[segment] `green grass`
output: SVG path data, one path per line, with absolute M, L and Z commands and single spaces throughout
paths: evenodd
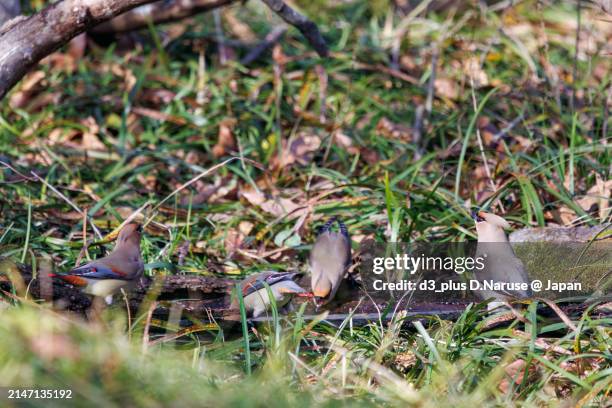
M 597 47 L 579 53 L 575 79 L 573 75 L 576 9 L 574 3 L 545 4 L 526 1 L 496 12 L 466 5 L 457 10 L 430 11 L 412 22 L 400 43 L 403 73 L 418 81 L 405 81 L 380 70 L 392 64 L 393 33 L 403 18 L 390 12 L 389 1 L 299 2 L 303 11 L 318 22 L 334 56 L 324 61 L 317 59 L 297 31 L 291 28 L 280 45 L 288 62 L 279 65 L 268 53 L 252 66 L 219 65 L 212 14 L 195 17 L 178 37 L 169 37 L 165 26 L 142 31 L 142 42 L 128 49 L 93 46 L 77 61 L 62 53 L 37 67 L 45 76 L 29 90 L 18 87 L 0 105 L 0 157 L 29 179 L 16 179 L 13 171 L 0 166 L 0 255 L 41 270 L 47 265 L 60 272 L 75 265 L 85 241 L 97 241 L 91 222 L 105 235 L 142 206 L 142 220 L 151 217 L 142 245 L 147 274 L 190 273 L 238 278 L 262 270 L 305 270 L 308 250 L 316 230 L 329 216 L 338 215 L 346 222 L 357 246 L 360 239 L 445 242 L 475 238 L 470 208 L 475 205 L 502 213 L 517 227 L 543 225 L 594 225 L 611 221 L 594 208 L 581 208 L 578 200 L 601 179 L 610 180 L 610 134 L 603 134 L 606 100 L 612 77 L 603 48 L 611 32 L 592 8 L 583 7 L 583 33 Z M 0 317 L 0 386 L 74 386 L 80 399 L 103 405 L 164 406 L 182 398 L 189 405 L 400 405 L 431 406 L 605 404 L 610 394 L 610 319 L 597 320 L 590 311 L 574 322 L 578 331 L 536 313 L 532 306 L 506 328 L 488 329 L 482 305 L 474 305 L 455 322 L 430 317 L 421 325 L 393 323 L 356 327 L 348 321 L 339 328 L 303 320 L 301 312 L 235 339 L 213 329 L 204 336 L 186 335 L 177 343 L 162 343 L 143 350 L 144 316 L 134 316 L 130 329 L 119 310 L 110 311 L 101 324 L 72 321 L 41 306 L 15 301 Z M 379 128 L 383 118 L 396 125 L 413 126 L 417 107 L 426 102 L 433 48 L 440 43 L 437 75 L 456 86 L 456 99 L 436 93 L 420 146 Z M 261 38 L 278 22 L 256 3 L 231 8 Z M 533 380 L 503 393 L 498 389 L 508 363 L 523 359 Z M 490 85 L 472 89 L 464 61 L 477 58 Z M 222 122 L 233 119 L 234 145 L 215 157 Z M 303 141 L 306 153 L 282 167 L 288 143 Z M 307 209 L 286 214 L 268 208 L 282 198 Z M 49 187 L 57 189 L 90 218 L 83 238 L 83 216 Z M 101 257 L 104 247 L 94 244 L 79 259 Z M 267 205 L 254 204 L 243 192 L 261 192 Z M 200 40 L 204 40 L 205 67 L 198 66 Z M 319 63 L 328 77 L 326 88 L 316 72 Z M 504 131 L 505 136 L 491 142 L 488 135 Z M 571 108 L 572 87 L 576 88 L 577 102 Z M 484 154 L 493 180 L 485 175 Z M 225 37 L 237 39 L 228 24 Z M 38 182 L 29 172 L 34 170 L 46 183 Z M 186 240 L 190 250 L 179 254 Z

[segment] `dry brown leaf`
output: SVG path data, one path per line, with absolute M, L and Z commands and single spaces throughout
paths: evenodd
M 499 130 L 491 121 L 488 116 L 480 116 L 477 121 L 477 125 L 481 135 L 484 146 L 491 148 L 497 148 L 498 142 L 496 136 L 499 132 Z
M 360 150 L 361 157 L 370 165 L 374 165 L 380 162 L 380 157 L 377 151 L 376 150 L 365 147 L 361 147 Z
M 600 175 L 596 173 L 596 184 L 587 191 L 586 195 L 576 200 L 576 203 L 587 212 L 593 212 L 597 207 L 600 220 L 605 220 L 610 212 L 610 201 L 612 194 L 612 180 L 608 180 L 604 181 Z
M 289 146 L 287 147 L 285 142 L 281 157 L 274 157 L 272 160 L 272 168 L 285 168 L 297 163 L 298 164 L 303 166 L 308 164 L 313 160 L 315 153 L 319 148 L 321 144 L 321 138 L 315 134 L 304 132 L 300 132 L 296 137 L 289 141 Z
M 95 119 L 91 116 L 81 121 L 81 122 L 88 129 L 82 133 L 82 140 L 81 144 L 83 149 L 88 150 L 105 150 L 106 148 L 104 144 L 100 140 L 98 136 L 100 129 Z
M 25 107 L 28 104 L 32 97 L 42 85 L 41 83 L 45 77 L 45 72 L 38 70 L 40 71 L 35 71 L 25 77 L 21 84 L 18 91 L 14 92 L 12 96 L 10 97 L 9 104 L 12 109 L 17 109 Z
M 301 206 L 286 198 L 279 197 L 267 199 L 266 198 L 263 193 L 253 190 L 241 192 L 241 195 L 251 204 L 260 208 L 264 211 L 276 217 L 286 216 L 286 215 L 291 214 L 295 216 L 300 216 L 306 212 L 306 208 L 299 209 Z
M 434 83 L 435 95 L 443 97 L 452 100 L 456 100 L 459 95 L 458 85 L 454 80 L 447 78 L 440 77 L 435 79 Z
M 398 139 L 403 141 L 410 142 L 413 140 L 414 130 L 413 128 L 402 124 L 395 123 L 387 118 L 383 117 L 378 121 L 376 128 L 377 132 L 384 137 Z
M 250 234 L 254 227 L 254 224 L 248 221 L 241 221 L 239 224 L 237 229 L 232 229 L 228 231 L 225 235 L 224 241 L 224 245 L 226 253 L 229 257 L 233 257 L 238 250 L 243 248 L 243 244 L 246 237 Z
M 523 359 L 518 359 L 507 365 L 504 369 L 506 376 L 501 381 L 498 388 L 502 393 L 507 394 L 520 385 L 525 381 L 530 381 L 537 373 L 537 367 L 533 363 L 529 366 L 527 379 L 524 378 L 526 363 Z
M 142 103 L 146 103 L 151 104 L 155 106 L 161 106 L 169 104 L 176 97 L 176 93 L 170 90 L 161 88 L 154 88 L 152 89 L 144 89 L 139 93 L 138 97 L 138 101 Z
M 232 118 L 229 118 L 222 121 L 219 126 L 218 140 L 214 147 L 213 146 L 212 152 L 215 158 L 218 158 L 225 155 L 229 152 L 236 149 L 236 143 L 234 139 L 233 133 L 233 129 L 236 123 L 236 120 Z
M 489 80 L 487 75 L 485 71 L 483 70 L 479 60 L 477 57 L 472 57 L 463 61 L 463 68 L 466 76 L 472 80 L 474 88 L 479 88 L 484 87 L 489 85 Z
M 74 129 L 66 130 L 62 128 L 53 129 L 48 136 L 48 140 L 49 144 L 59 144 L 76 149 L 91 150 L 98 150 L 96 151 L 106 150 L 106 146 L 101 141 L 99 137 L 100 128 L 94 118 L 90 116 L 80 121 L 81 125 L 85 126 L 85 130 L 81 131 Z
M 77 61 L 83 58 L 87 45 L 87 33 L 82 33 L 71 40 L 68 47 L 68 54 L 73 61 Z
M 163 122 L 168 122 L 183 126 L 187 124 L 187 120 L 179 116 L 169 114 L 156 110 L 143 107 L 133 107 L 131 110 L 134 114 L 147 117 L 156 120 Z

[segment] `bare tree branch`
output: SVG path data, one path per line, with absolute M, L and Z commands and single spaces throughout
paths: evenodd
M 283 25 L 275 28 L 269 33 L 265 37 L 264 41 L 252 48 L 247 55 L 242 58 L 240 62 L 244 65 L 248 65 L 257 59 L 265 52 L 269 49 L 281 39 L 287 30 L 287 26 Z
M 166 23 L 179 20 L 223 6 L 234 2 L 237 0 L 163 0 L 137 8 L 118 16 L 107 22 L 101 24 L 97 26 L 91 31 L 96 34 L 107 34 L 131 31 L 146 27 L 149 22 L 156 24 Z
M 175 20 L 229 4 L 237 0 L 60 0 L 29 17 L 19 16 L 0 27 L 0 99 L 38 62 L 83 32 L 97 27 L 95 32 L 113 32 L 147 26 L 148 22 L 157 23 Z M 284 20 L 298 29 L 306 38 L 314 49 L 322 56 L 328 56 L 328 48 L 316 25 L 305 17 L 288 6 L 282 0 L 262 0 Z M 143 5 L 149 5 L 147 9 L 131 10 Z
M 0 99 L 23 77 L 32 66 L 79 34 L 96 25 L 140 5 L 145 4 L 156 0 L 63 0 L 52 4 L 35 14 L 11 25 L 12 20 L 7 22 L 0 34 Z
M 261 0 L 287 23 L 297 28 L 321 57 L 326 57 L 330 54 L 327 45 L 316 24 L 298 12 L 294 10 L 281 0 Z

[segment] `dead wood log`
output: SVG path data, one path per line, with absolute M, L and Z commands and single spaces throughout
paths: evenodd
M 182 327 L 192 327 L 208 323 L 219 324 L 225 329 L 235 328 L 239 321 L 236 311 L 230 308 L 231 293 L 237 280 L 213 276 L 191 275 L 168 275 L 156 279 L 146 278 L 129 296 L 129 305 L 133 316 L 149 301 L 153 300 L 157 303 L 152 316 L 159 322 L 165 322 L 173 320 L 172 325 Z M 33 279 L 30 268 L 0 259 L 0 294 L 10 294 L 14 289 L 18 292 L 27 290 L 28 298 L 53 301 L 56 307 L 80 314 L 85 317 L 92 304 L 91 298 L 72 286 L 56 279 L 43 278 Z M 390 301 L 370 298 L 362 299 L 360 294 L 357 290 L 344 302 L 335 304 L 326 309 L 317 311 L 311 306 L 307 307 L 304 319 L 309 320 L 319 319 L 322 312 L 328 312 L 325 321 L 331 324 L 339 324 L 351 315 L 354 325 L 361 325 L 382 320 L 388 321 L 394 317 L 393 309 L 387 310 Z M 452 320 L 462 314 L 470 302 L 466 301 L 445 302 L 420 300 L 402 303 L 395 312 L 401 312 L 407 322 L 434 316 Z M 580 316 L 588 306 L 588 303 L 568 303 L 559 305 L 560 309 L 569 316 Z M 594 308 L 593 314 L 600 317 L 610 315 L 609 303 Z M 541 304 L 538 311 L 541 316 L 557 319 L 556 312 Z M 269 316 L 250 320 L 255 323 L 269 321 Z M 124 307 L 121 298 L 117 295 L 116 300 L 119 307 Z M 295 299 L 297 306 L 307 300 Z M 511 315 L 509 319 L 503 319 L 502 324 L 514 319 Z
M 602 224 L 604 225 L 590 226 L 564 227 L 548 227 L 526 228 L 515 231 L 510 234 L 509 241 L 515 243 L 524 242 L 540 242 L 563 243 L 569 242 L 580 243 L 587 243 L 591 241 L 608 241 L 612 242 L 612 225 L 608 224 Z

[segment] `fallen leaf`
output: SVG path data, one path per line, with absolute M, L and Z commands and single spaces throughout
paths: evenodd
M 143 107 L 136 106 L 131 109 L 131 112 L 137 115 L 146 117 L 163 122 L 169 122 L 174 124 L 183 126 L 188 123 L 186 119 L 182 117 L 175 115 L 168 114 L 157 110 Z
M 376 132 L 384 137 L 398 139 L 406 142 L 410 142 L 413 140 L 414 130 L 413 128 L 402 124 L 395 123 L 387 118 L 383 117 L 379 121 L 376 126 Z
M 600 175 L 596 173 L 596 184 L 590 188 L 584 196 L 575 200 L 578 205 L 584 210 L 589 213 L 593 213 L 597 208 L 600 220 L 604 220 L 607 218 L 610 211 L 610 201 L 612 194 L 612 179 L 604 181 Z
M 218 158 L 225 155 L 229 152 L 236 149 L 236 143 L 234 139 L 233 133 L 233 129 L 236 123 L 236 120 L 232 118 L 229 118 L 222 121 L 219 125 L 218 140 L 212 150 L 213 156 L 216 158 Z
M 241 195 L 251 204 L 260 208 L 264 211 L 276 217 L 286 216 L 286 215 L 290 214 L 294 216 L 299 216 L 308 210 L 305 208 L 300 209 L 301 206 L 286 198 L 278 197 L 267 199 L 266 198 L 263 193 L 253 190 L 241 192 Z
M 25 107 L 29 102 L 33 96 L 42 86 L 42 82 L 45 77 L 45 73 L 42 71 L 35 71 L 25 77 L 17 91 L 12 94 L 9 100 L 9 106 L 13 109 L 17 109 Z
M 321 142 L 320 137 L 315 134 L 304 132 L 300 132 L 293 139 L 288 142 L 289 146 L 284 143 L 283 153 L 280 157 L 276 156 L 271 160 L 273 168 L 287 168 L 294 164 L 298 164 L 304 166 L 310 163 L 313 159 L 315 154 L 319 149 Z
M 505 377 L 501 381 L 498 388 L 502 393 L 507 394 L 517 387 L 523 384 L 524 380 L 529 381 L 537 374 L 537 367 L 533 364 L 530 365 L 527 371 L 528 379 L 524 378 L 525 374 L 526 362 L 522 359 L 518 359 L 504 367 Z
M 490 85 L 488 77 L 486 73 L 482 68 L 479 59 L 475 57 L 471 57 L 463 61 L 463 68 L 466 76 L 472 80 L 473 80 L 473 85 L 476 89 Z
M 68 55 L 74 60 L 72 61 L 77 61 L 83 58 L 87 45 L 87 33 L 82 33 L 71 40 L 68 47 Z
M 435 79 L 434 83 L 435 95 L 443 97 L 452 100 L 456 100 L 459 95 L 458 87 L 456 81 L 452 80 L 452 79 L 440 77 Z

